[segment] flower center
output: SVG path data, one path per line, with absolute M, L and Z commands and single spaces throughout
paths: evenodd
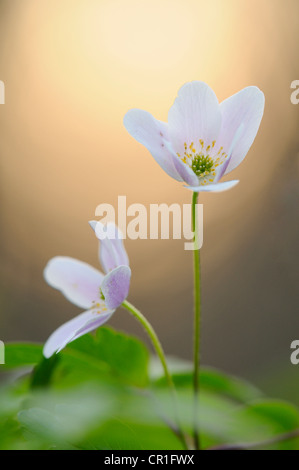
M 199 177 L 201 177 L 206 176 L 210 174 L 213 168 L 214 164 L 214 162 L 211 157 L 203 155 L 204 154 L 196 154 L 193 158 L 191 165 L 191 167 L 194 173 Z
M 221 146 L 217 152 L 216 147 L 216 141 L 213 141 L 211 145 L 205 146 L 204 140 L 200 139 L 196 145 L 193 141 L 188 147 L 187 143 L 184 143 L 184 155 L 177 154 L 180 159 L 191 168 L 198 178 L 200 185 L 205 185 L 213 182 L 215 178 L 217 169 L 221 165 L 222 165 L 227 157 L 227 155 Z
M 96 314 L 101 314 L 107 311 L 107 308 L 105 303 L 105 299 L 100 286 L 99 290 L 99 294 L 98 292 L 99 298 L 96 300 L 92 301 L 92 306 L 89 308 Z

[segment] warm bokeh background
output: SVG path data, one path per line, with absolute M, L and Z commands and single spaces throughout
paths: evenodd
M 131 107 L 146 109 L 164 121 L 180 86 L 188 80 L 206 80 L 222 100 L 248 85 L 258 85 L 266 94 L 266 112 L 257 138 L 245 161 L 233 174 L 242 182 L 228 193 L 203 195 L 205 227 L 202 254 L 203 298 L 203 362 L 253 380 L 273 395 L 296 398 L 299 387 L 299 368 L 290 364 L 290 342 L 299 337 L 298 292 L 298 198 L 299 107 L 290 103 L 290 83 L 299 77 L 298 50 L 299 0 L 0 0 L 0 79 L 6 83 L 6 105 L 0 107 L 0 179 L 1 195 L 0 336 L 2 340 L 45 340 L 55 327 L 80 312 L 44 283 L 42 273 L 47 260 L 57 254 L 69 255 L 97 265 L 97 242 L 87 223 L 99 203 L 117 204 L 117 195 L 126 195 L 128 203 L 188 203 L 192 194 L 162 171 L 147 151 L 127 134 L 122 124 L 123 115 Z M 138 241 L 126 241 L 133 271 L 130 299 L 148 316 L 159 333 L 168 353 L 190 358 L 192 351 L 192 257 L 183 248 L 183 241 Z M 113 318 L 112 325 L 139 334 L 141 329 L 121 308 Z

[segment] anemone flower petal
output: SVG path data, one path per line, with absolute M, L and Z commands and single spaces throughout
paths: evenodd
M 218 171 L 217 172 L 214 182 L 214 184 L 219 182 L 220 180 L 225 174 L 230 163 L 232 156 L 232 154 L 243 132 L 244 128 L 244 124 L 242 123 L 241 123 L 236 132 L 231 143 L 230 148 L 228 153 L 228 157 L 224 163 L 220 166 Z
M 167 174 L 178 181 L 183 181 L 176 170 L 168 150 L 165 144 L 169 141 L 168 126 L 166 123 L 156 120 L 151 114 L 146 111 L 135 109 L 131 109 L 126 114 L 124 118 L 124 125 L 127 130 L 134 138 L 148 149 L 156 161 Z
M 104 312 L 106 313 L 96 314 L 95 317 L 88 322 L 78 330 L 77 330 L 75 335 L 72 340 L 73 341 L 82 336 L 98 328 L 108 321 L 114 312 L 114 310 L 108 310 Z
M 190 145 L 192 142 L 196 151 L 199 145 L 199 139 L 203 140 L 205 145 L 210 145 L 213 141 L 217 139 L 221 125 L 221 114 L 218 100 L 214 92 L 205 82 L 194 81 L 185 84 L 180 89 L 173 105 L 169 110 L 168 119 L 170 140 L 175 152 L 182 154 L 184 153 L 184 144 Z
M 129 266 L 129 261 L 127 253 L 124 247 L 123 240 L 123 235 L 119 228 L 115 224 L 111 222 L 104 226 L 100 221 L 90 221 L 89 223 L 92 229 L 94 230 L 97 237 L 100 241 L 99 250 L 99 258 L 103 268 L 106 273 L 112 270 L 118 266 L 123 265 Z
M 54 353 L 62 350 L 67 344 L 85 334 L 97 328 L 109 320 L 113 312 L 107 312 L 107 313 L 98 315 L 93 309 L 92 311 L 87 311 L 81 314 L 69 321 L 62 325 L 55 331 L 52 334 L 47 341 L 44 347 L 43 352 L 44 356 L 47 358 L 51 357 Z
M 236 131 L 242 122 L 244 127 L 241 135 L 233 150 L 229 164 L 226 171 L 226 174 L 233 170 L 242 162 L 249 150 L 255 138 L 259 128 L 264 111 L 265 99 L 264 94 L 256 87 L 252 86 L 244 89 L 222 102 L 220 105 L 222 116 L 222 125 L 217 144 L 228 150 L 234 138 Z
M 203 186 L 203 185 L 195 187 L 187 186 L 186 185 L 187 189 L 191 190 L 194 192 L 222 192 L 230 189 L 237 185 L 240 182 L 237 180 L 234 180 L 230 181 L 224 182 L 213 184 L 213 183 Z
M 126 298 L 128 294 L 129 290 L 131 274 L 131 269 L 127 266 L 119 266 L 104 277 L 101 287 L 101 290 L 105 300 L 105 304 L 107 305 L 108 309 L 115 309 L 122 304 L 122 303 Z
M 99 289 L 103 280 L 104 276 L 101 272 L 84 262 L 68 257 L 55 257 L 49 261 L 44 271 L 44 276 L 47 283 L 56 289 L 60 290 L 67 299 L 79 307 L 84 308 L 89 308 L 92 306 L 92 302 L 97 301 L 100 297 L 100 291 Z
M 172 155 L 173 161 L 176 168 L 176 169 L 180 175 L 182 177 L 183 181 L 192 186 L 192 185 L 196 185 L 198 182 L 198 178 L 191 168 L 180 159 L 177 155 L 173 154 Z

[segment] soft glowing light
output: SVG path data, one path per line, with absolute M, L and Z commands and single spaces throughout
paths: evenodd
M 196 24 L 190 10 L 184 2 L 173 0 L 154 0 L 150 1 L 134 0 L 112 0 L 102 3 L 100 9 L 98 4 L 96 16 L 98 37 L 108 54 L 127 66 L 162 70 L 176 64 L 184 58 L 191 46 Z

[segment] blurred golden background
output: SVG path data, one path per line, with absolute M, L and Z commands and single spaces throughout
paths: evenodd
M 299 107 L 290 103 L 290 83 L 299 77 L 298 51 L 299 5 L 297 0 L 19 0 L 0 0 L 0 78 L 6 85 L 6 104 L 0 107 L 1 202 L 0 337 L 3 341 L 18 340 L 44 341 L 57 326 L 79 313 L 78 309 L 45 284 L 42 273 L 47 260 L 56 255 L 72 256 L 97 266 L 97 243 L 88 223 L 99 203 L 117 204 L 117 195 L 127 195 L 127 203 L 189 203 L 192 194 L 164 173 L 145 149 L 128 135 L 122 124 L 123 115 L 133 106 L 147 110 L 164 121 L 180 86 L 189 80 L 204 80 L 214 89 L 220 101 L 249 85 L 258 85 L 266 95 L 266 110 L 258 136 L 246 159 L 233 175 L 242 182 L 228 193 L 199 195 L 204 207 L 204 245 L 202 251 L 203 317 L 202 359 L 205 363 L 253 380 L 271 394 L 296 399 L 299 382 L 299 368 L 290 364 L 290 343 L 299 336 L 298 293 Z M 152 321 L 168 354 L 188 358 L 192 355 L 192 254 L 183 250 L 183 241 L 126 240 L 133 274 L 129 299 Z M 112 320 L 113 326 L 141 335 L 140 327 L 120 308 Z

